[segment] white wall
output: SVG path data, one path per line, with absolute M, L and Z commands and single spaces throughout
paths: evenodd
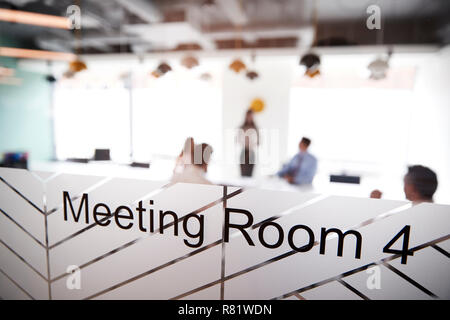
M 438 175 L 439 185 L 434 199 L 438 202 L 450 203 L 450 91 L 449 87 L 450 81 L 450 46 L 442 50 L 437 54 L 421 60 L 418 66 L 418 72 L 414 92 L 414 99 L 411 122 L 410 141 L 408 160 L 409 164 L 420 164 L 431 167 Z

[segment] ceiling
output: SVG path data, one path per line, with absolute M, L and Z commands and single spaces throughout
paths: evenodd
M 73 31 L 4 22 L 0 22 L 0 39 L 11 38 L 22 47 L 38 49 L 96 54 L 132 52 L 137 54 L 193 50 L 217 51 L 240 48 L 252 49 L 281 48 L 308 48 L 312 46 L 339 46 L 396 44 L 409 45 L 445 45 L 450 43 L 450 1 L 445 0 L 251 0 L 66 0 L 0 0 L 0 7 L 61 16 L 66 16 L 67 7 L 73 4 L 79 4 L 81 8 L 81 40 Z M 366 27 L 367 7 L 373 3 L 381 8 L 381 30 L 370 30 Z

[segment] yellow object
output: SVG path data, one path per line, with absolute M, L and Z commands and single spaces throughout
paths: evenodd
M 229 66 L 229 68 L 237 73 L 238 73 L 242 70 L 244 70 L 246 69 L 246 65 L 239 59 L 235 59 Z
M 265 104 L 263 100 L 259 98 L 255 98 L 251 103 L 250 108 L 253 112 L 262 112 L 264 110 L 265 106 Z
M 151 75 L 156 78 L 158 78 L 162 75 L 156 70 L 155 70 L 151 72 Z
M 69 66 L 69 70 L 73 72 L 74 73 L 76 73 L 87 69 L 87 68 L 86 64 L 82 61 L 77 59 L 77 60 L 70 62 Z
M 305 75 L 311 78 L 313 78 L 319 75 L 320 75 L 320 71 L 317 69 L 313 71 L 312 71 L 309 69 L 307 69 L 305 73 Z
M 183 58 L 181 62 L 182 65 L 189 69 L 191 69 L 199 65 L 199 62 L 197 58 L 193 56 L 187 56 Z

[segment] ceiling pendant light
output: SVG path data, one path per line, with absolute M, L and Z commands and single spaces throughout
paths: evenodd
M 302 56 L 299 63 L 305 67 L 305 76 L 313 78 L 321 74 L 319 69 L 321 62 L 320 57 L 316 54 L 311 51 Z M 317 4 L 314 2 L 313 15 L 314 35 L 314 39 L 312 43 L 311 48 L 317 45 L 318 15 L 317 8 Z
M 155 70 L 151 72 L 151 74 L 154 78 L 158 78 L 162 75 L 156 70 Z
M 230 69 L 237 73 L 240 73 L 241 71 L 246 69 L 246 65 L 244 63 L 241 59 L 237 58 L 238 59 L 233 60 L 229 66 Z
M 55 76 L 53 74 L 52 67 L 52 63 L 49 59 L 47 62 L 47 64 L 48 72 L 46 76 L 45 75 L 45 80 L 50 83 L 55 83 L 57 80 Z
M 69 70 L 75 73 L 80 72 L 87 69 L 87 67 L 85 63 L 84 62 L 77 58 L 77 59 L 69 63 Z
M 246 77 L 251 80 L 253 80 L 259 77 L 259 73 L 254 70 L 248 70 L 246 74 Z M 256 54 L 253 52 L 251 56 L 252 67 L 253 66 L 254 68 L 256 58 Z
M 210 73 L 206 72 L 204 74 L 203 72 L 200 76 L 200 80 L 206 81 L 210 81 L 212 79 L 212 75 Z
M 387 59 L 384 59 L 380 57 L 378 57 L 368 65 L 368 68 L 370 72 L 370 74 L 369 78 L 375 80 L 380 80 L 386 78 L 386 75 L 389 68 L 389 65 Z
M 76 60 L 70 62 L 68 68 L 68 70 L 62 75 L 66 78 L 73 78 L 75 75 L 76 74 L 84 70 L 87 70 L 87 65 L 82 61 L 78 58 L 76 58 Z
M 151 72 L 151 75 L 156 78 L 159 78 L 164 75 L 168 72 L 172 71 L 172 70 L 171 66 L 167 63 L 165 62 L 161 62 L 155 70 Z
M 246 73 L 246 77 L 250 79 L 251 80 L 253 80 L 259 77 L 259 74 L 255 71 L 249 71 Z
M 320 70 L 319 69 L 321 61 L 319 56 L 313 53 L 308 53 L 301 57 L 300 64 L 306 68 L 305 73 L 305 75 L 310 77 L 311 78 L 312 78 L 320 74 Z
M 75 33 L 76 47 L 76 53 L 77 55 L 75 59 L 69 63 L 68 70 L 62 75 L 67 78 L 72 78 L 76 74 L 84 70 L 87 70 L 87 66 L 85 62 L 84 62 L 78 57 L 81 53 L 81 28 L 75 28 L 74 33 Z M 78 0 L 77 3 L 78 7 L 80 7 L 80 1 Z
M 389 61 L 391 57 L 392 53 L 392 48 L 389 48 L 386 56 L 379 56 L 373 61 L 367 67 L 370 73 L 369 79 L 376 80 L 380 80 L 386 78 L 389 67 Z M 377 32 L 377 44 L 382 45 L 384 41 L 384 20 L 382 20 L 383 25 Z
M 157 68 L 157 71 L 162 75 L 166 74 L 167 72 L 172 71 L 172 69 L 170 65 L 165 62 L 161 62 Z
M 197 58 L 191 55 L 187 55 L 189 56 L 185 56 L 181 61 L 181 64 L 188 69 L 191 69 L 199 65 L 199 62 Z
M 390 49 L 385 57 L 379 56 L 373 61 L 369 64 L 367 68 L 369 69 L 370 73 L 370 74 L 369 78 L 375 80 L 380 80 L 386 78 L 388 70 L 389 70 L 389 61 L 392 55 L 392 49 Z
M 229 69 L 234 71 L 235 73 L 239 73 L 243 70 L 247 69 L 247 67 L 243 61 L 239 58 L 235 58 L 231 63 L 230 62 Z M 241 31 L 241 27 L 242 26 L 238 25 L 236 27 L 236 35 L 234 43 L 235 47 L 235 50 L 240 50 L 241 48 L 241 40 L 237 37 L 240 35 Z

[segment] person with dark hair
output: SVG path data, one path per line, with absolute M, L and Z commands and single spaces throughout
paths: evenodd
M 307 185 L 312 184 L 312 182 L 317 170 L 317 161 L 316 157 L 309 153 L 308 149 L 312 141 L 309 138 L 303 137 L 299 144 L 299 151 L 291 160 L 288 164 L 284 165 L 282 169 L 277 173 L 278 176 L 284 179 L 291 184 L 300 185 Z
M 244 122 L 240 127 L 238 135 L 239 142 L 242 146 L 242 149 L 240 157 L 240 164 L 241 176 L 246 177 L 250 177 L 252 176 L 255 163 L 255 149 L 259 143 L 259 136 L 258 129 L 254 121 L 254 113 L 250 108 L 246 113 L 245 117 Z
M 414 203 L 429 202 L 433 202 L 433 196 L 437 188 L 438 184 L 437 176 L 435 172 L 428 168 L 424 166 L 418 165 L 408 166 L 408 170 L 404 178 L 404 191 L 406 198 Z
M 184 160 L 184 164 L 182 170 L 174 172 L 172 177 L 171 182 L 175 183 L 180 182 L 188 183 L 207 184 L 212 184 L 205 176 L 207 172 L 208 166 L 213 150 L 211 146 L 205 143 L 194 145 L 192 153 L 186 158 Z M 187 145 L 189 148 L 190 144 L 190 140 Z
M 433 196 L 437 188 L 438 184 L 437 176 L 435 172 L 425 166 L 419 165 L 408 166 L 408 170 L 404 177 L 404 191 L 406 199 L 412 201 L 414 205 L 424 202 L 433 202 Z M 379 199 L 382 197 L 382 192 L 379 190 L 373 190 L 370 195 L 370 198 L 374 198 Z

